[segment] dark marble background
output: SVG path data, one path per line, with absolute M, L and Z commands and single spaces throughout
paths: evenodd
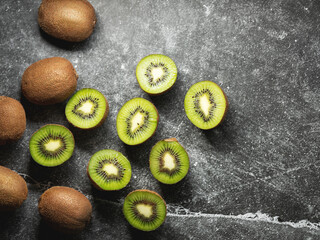
M 0 239 L 203 239 L 320 239 L 320 137 L 320 0 L 202 0 L 140 0 L 90 0 L 97 13 L 98 22 L 93 35 L 86 41 L 76 44 L 67 43 L 53 39 L 40 30 L 37 23 L 37 10 L 41 0 L 2 0 L 0 7 L 0 94 L 19 99 L 25 108 L 27 116 L 27 129 L 22 139 L 16 143 L 0 148 L 0 164 L 19 172 L 28 181 L 29 197 L 20 209 L 13 213 L 0 215 Z M 81 131 L 71 127 L 64 116 L 65 103 L 47 107 L 35 106 L 21 96 L 20 83 L 23 72 L 30 64 L 41 59 L 54 56 L 61 56 L 71 60 L 79 75 L 77 90 L 85 87 L 96 88 L 106 96 L 110 105 L 110 113 L 105 123 L 98 129 L 91 131 Z M 70 186 L 82 192 L 89 198 L 94 208 L 92 221 L 86 230 L 77 236 L 62 236 L 47 228 L 40 219 L 37 209 L 37 201 L 44 190 L 55 185 Z M 204 131 L 193 126 L 184 113 L 183 104 L 185 94 L 191 85 L 201 80 L 213 80 L 222 87 L 229 99 L 230 108 L 224 123 L 216 129 Z M 121 142 L 116 133 L 116 116 L 121 106 L 132 97 L 141 97 L 151 100 L 159 110 L 160 121 L 156 134 L 147 142 L 139 146 L 127 146 Z M 27 147 L 31 134 L 43 125 L 49 123 L 58 123 L 69 127 L 75 136 L 76 146 L 73 157 L 63 165 L 53 168 L 40 167 L 31 158 Z M 86 165 L 92 155 L 99 150 L 107 148 L 114 149 L 123 153 L 131 162 L 133 173 L 131 181 L 125 189 L 112 193 L 103 193 L 93 189 L 86 175 Z M 142 188 L 153 190 L 161 194 L 168 204 L 168 216 L 164 225 L 154 232 L 144 233 L 130 227 L 122 215 L 121 209 L 124 198 L 130 191 Z M 148 156 L 151 148 L 158 140 L 175 136 L 187 150 L 191 159 L 190 171 L 183 181 L 173 186 L 162 185 L 154 179 L 148 167 Z M 175 61 L 179 72 L 177 82 L 169 92 L 159 97 L 150 97 L 141 90 L 135 78 L 135 67 L 141 58 L 152 53 L 166 54 Z

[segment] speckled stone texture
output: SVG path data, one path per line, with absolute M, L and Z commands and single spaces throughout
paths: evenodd
M 0 8 L 0 94 L 19 99 L 25 108 L 27 116 L 27 129 L 22 139 L 15 144 L 0 147 L 0 164 L 18 172 L 28 181 L 29 197 L 20 209 L 13 213 L 0 215 L 0 239 L 215 239 L 320 239 L 320 137 L 320 4 L 319 0 L 202 0 L 155 0 L 151 1 L 143 0 L 90 0 L 96 10 L 98 21 L 93 35 L 86 41 L 76 44 L 66 43 L 52 38 L 40 30 L 37 23 L 37 10 L 41 0 L 2 0 Z M 71 127 L 64 116 L 65 103 L 47 107 L 35 106 L 21 96 L 20 82 L 24 70 L 35 61 L 52 56 L 61 56 L 71 61 L 79 74 L 78 89 L 86 87 L 96 88 L 106 96 L 110 105 L 110 113 L 106 121 L 100 128 L 90 131 L 81 131 Z M 61 236 L 47 228 L 42 222 L 37 211 L 37 201 L 44 190 L 55 185 L 70 186 L 82 192 L 89 198 L 94 208 L 92 222 L 85 231 L 76 236 Z M 184 96 L 191 85 L 202 80 L 213 80 L 222 87 L 229 99 L 230 107 L 224 123 L 216 129 L 205 131 L 198 129 L 189 122 L 183 110 Z M 140 146 L 130 147 L 122 143 L 116 134 L 116 116 L 121 106 L 132 97 L 141 97 L 151 100 L 159 110 L 160 120 L 156 134 L 148 141 Z M 76 146 L 73 157 L 60 167 L 45 168 L 38 165 L 31 159 L 28 149 L 29 136 L 43 125 L 49 123 L 58 123 L 69 127 L 75 136 Z M 133 170 L 132 180 L 126 188 L 118 192 L 102 193 L 93 189 L 86 175 L 86 166 L 91 156 L 100 149 L 114 149 L 123 153 L 131 162 Z M 168 216 L 164 225 L 154 232 L 144 233 L 130 227 L 121 213 L 122 201 L 130 191 L 141 188 L 153 190 L 161 194 L 168 204 Z M 184 180 L 173 186 L 162 185 L 154 179 L 148 167 L 148 156 L 152 146 L 158 141 L 169 137 L 176 137 L 189 153 L 191 164 L 189 173 Z M 135 77 L 135 67 L 141 58 L 152 53 L 161 53 L 169 56 L 175 61 L 179 72 L 177 81 L 173 88 L 163 96 L 150 97 L 140 89 Z

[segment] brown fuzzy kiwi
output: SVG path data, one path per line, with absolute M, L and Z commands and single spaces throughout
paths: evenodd
M 41 105 L 47 105 L 59 103 L 64 101 L 73 94 L 76 89 L 78 76 L 72 64 L 67 59 L 59 57 L 53 57 L 49 58 L 43 59 L 34 63 L 27 68 L 24 73 L 22 77 L 21 85 L 23 94 L 30 102 Z
M 20 102 L 12 98 L 4 96 L 0 96 L 0 145 L 4 145 L 4 144 L 16 141 L 21 138 L 26 128 L 26 116 L 25 111 L 23 107 Z
M 0 167 L 0 211 L 11 211 L 16 209 L 19 208 L 26 199 L 28 194 L 28 190 L 27 185 L 25 181 L 20 175 L 13 171 L 5 167 L 1 166 Z
M 51 227 L 56 230 L 65 233 L 72 233 L 83 230 L 89 222 L 91 218 L 92 210 L 92 206 L 90 202 L 83 194 L 76 190 L 72 188 L 60 186 L 55 186 L 45 191 L 41 196 L 39 200 L 38 206 L 39 212 L 44 221 Z
M 86 0 L 43 0 L 39 8 L 38 13 L 38 22 L 41 28 L 48 34 L 56 38 L 71 42 L 80 42 L 88 38 L 92 33 L 94 28 L 97 21 L 95 11 L 92 5 Z

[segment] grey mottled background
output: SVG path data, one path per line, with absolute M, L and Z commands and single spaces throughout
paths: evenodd
M 37 10 L 41 0 L 2 1 L 0 8 L 0 94 L 21 100 L 27 115 L 27 129 L 22 139 L 15 144 L 0 148 L 0 164 L 19 172 L 28 181 L 29 197 L 20 209 L 13 213 L 0 215 L 0 239 L 113 239 L 320 239 L 320 165 L 319 161 L 320 131 L 320 0 L 218 0 L 214 1 L 168 0 L 146 1 L 90 0 L 97 12 L 98 22 L 93 35 L 83 43 L 73 44 L 62 42 L 49 37 L 39 29 L 37 22 Z M 64 115 L 65 103 L 47 107 L 34 106 L 21 96 L 20 83 L 23 72 L 30 64 L 41 59 L 55 56 L 65 57 L 71 61 L 79 74 L 78 89 L 86 87 L 96 88 L 107 97 L 111 110 L 106 122 L 98 129 L 90 132 L 77 130 L 68 125 Z M 53 185 L 64 185 L 80 190 L 89 198 L 94 207 L 93 218 L 89 227 L 77 236 L 61 236 L 48 229 L 41 221 L 37 211 L 37 201 L 43 191 Z M 208 131 L 199 130 L 188 121 L 183 108 L 184 96 L 191 85 L 202 80 L 216 81 L 224 90 L 229 98 L 230 108 L 224 123 L 218 128 Z M 116 115 L 121 106 L 132 97 L 143 97 L 152 101 L 160 112 L 160 122 L 156 134 L 147 142 L 139 146 L 129 147 L 121 142 L 116 133 Z M 28 144 L 31 134 L 46 123 L 58 123 L 70 127 L 75 136 L 76 146 L 73 157 L 63 165 L 55 168 L 45 168 L 38 165 L 29 157 Z M 116 193 L 102 193 L 93 189 L 86 175 L 86 163 L 96 151 L 106 148 L 118 150 L 128 157 L 133 167 L 133 177 L 128 187 Z M 124 198 L 131 190 L 146 188 L 159 192 L 168 203 L 168 216 L 164 226 L 151 233 L 142 233 L 130 227 L 122 216 L 121 207 Z M 159 183 L 153 178 L 148 168 L 148 156 L 151 148 L 158 140 L 175 136 L 187 150 L 191 160 L 190 172 L 183 181 L 173 186 L 167 186 Z M 140 89 L 135 78 L 135 67 L 141 58 L 152 53 L 161 53 L 169 56 L 176 62 L 179 73 L 175 86 L 165 95 L 151 98 Z

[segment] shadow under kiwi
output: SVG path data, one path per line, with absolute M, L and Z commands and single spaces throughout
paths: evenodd
M 189 172 L 182 180 L 175 184 L 166 184 L 160 183 L 160 186 L 163 198 L 167 204 L 180 204 L 184 201 L 188 202 L 193 198 L 191 188 L 192 190 L 192 188 L 189 177 L 188 178 Z
M 83 231 L 70 234 L 67 234 L 61 233 L 53 229 L 47 225 L 43 219 L 41 219 L 37 230 L 37 239 L 42 240 L 57 240 L 55 239 L 64 240 L 80 240 L 84 238 L 81 235 L 82 232 Z
M 49 124 L 57 122 L 66 121 L 65 118 L 65 104 L 64 102 L 56 104 L 50 105 L 45 105 L 45 106 L 34 104 L 27 100 L 21 92 L 20 97 L 21 104 L 22 104 L 25 110 L 27 120 L 33 122 L 49 122 L 46 124 Z
M 133 146 L 124 144 L 125 150 L 125 154 L 129 160 L 132 165 L 135 165 L 140 167 L 144 167 L 146 166 L 146 162 L 149 162 L 149 155 L 152 148 L 156 143 L 157 142 L 156 137 L 157 136 L 153 136 L 152 139 L 150 139 L 143 143 L 142 144 Z
M 89 47 L 89 43 L 91 36 L 83 41 L 81 42 L 70 42 L 56 38 L 48 34 L 39 27 L 39 32 L 42 38 L 50 44 L 55 46 L 64 50 L 72 51 L 77 50 L 81 50 L 87 47 L 88 49 Z
M 51 187 L 51 185 L 62 185 L 67 181 L 63 177 L 68 175 L 69 172 L 73 171 L 74 168 L 73 164 L 73 160 L 74 156 L 73 156 L 68 160 L 62 164 L 54 167 L 47 167 L 40 165 L 33 160 L 31 156 L 29 157 L 28 172 L 29 176 L 33 178 L 33 182 L 34 180 L 37 185 L 37 183 L 47 185 L 47 188 Z

